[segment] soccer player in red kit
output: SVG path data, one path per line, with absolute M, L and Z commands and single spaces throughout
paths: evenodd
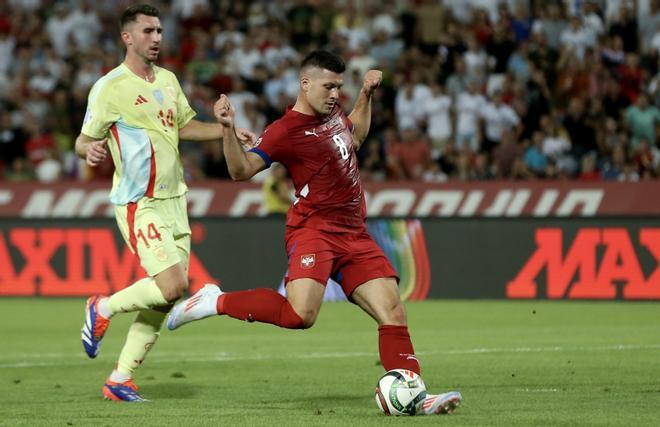
M 398 277 L 390 262 L 368 232 L 365 224 L 366 208 L 359 172 L 356 152 L 368 134 L 371 120 L 371 97 L 383 78 L 379 70 L 369 70 L 353 110 L 347 117 L 337 103 L 345 65 L 340 57 L 327 51 L 314 51 L 303 60 L 300 72 L 300 91 L 295 105 L 265 130 L 253 148 L 245 153 L 236 135 L 234 125 L 234 109 L 224 94 L 214 108 L 215 116 L 223 127 L 224 151 L 230 174 L 234 180 L 247 180 L 276 161 L 286 166 L 296 188 L 296 198 L 287 215 L 285 239 L 289 261 L 286 279 L 286 298 L 271 289 L 265 288 L 223 293 L 216 285 L 207 285 L 190 298 L 178 304 L 168 317 L 168 328 L 172 330 L 188 322 L 217 314 L 248 321 L 258 321 L 292 329 L 306 329 L 314 324 L 322 303 L 327 280 L 330 276 L 339 283 L 350 300 L 359 306 L 378 322 L 380 360 L 385 370 L 405 369 L 420 373 L 420 366 L 413 349 L 407 326 L 406 314 L 398 290 Z M 448 413 L 454 410 L 462 400 L 459 392 L 451 392 L 438 395 L 429 395 L 423 405 L 425 414 Z

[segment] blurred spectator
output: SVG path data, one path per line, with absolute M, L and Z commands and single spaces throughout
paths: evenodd
M 379 141 L 375 139 L 371 139 L 366 141 L 360 151 L 365 153 L 360 166 L 361 176 L 363 179 L 371 181 L 384 181 L 387 177 L 387 166 L 383 158 L 382 147 Z M 393 138 L 397 138 L 395 134 Z
M 453 126 L 452 101 L 451 97 L 445 94 L 442 86 L 435 81 L 431 86 L 431 96 L 421 105 L 426 115 L 427 130 L 427 134 L 431 141 L 433 152 L 433 158 L 437 159 L 447 142 L 451 139 L 453 132 Z
M 563 16 L 563 12 L 561 6 L 553 2 L 544 3 L 545 7 L 540 8 L 539 13 L 540 19 L 536 20 L 532 28 L 533 33 L 540 33 L 551 49 L 558 50 L 560 46 L 560 37 L 561 35 L 568 25 Z
M 583 61 L 585 54 L 585 50 L 589 47 L 593 48 L 596 43 L 596 38 L 597 34 L 591 29 L 584 26 L 583 25 L 581 16 L 575 16 L 571 17 L 569 26 L 561 33 L 560 42 L 563 49 L 567 49 L 573 52 L 578 60 Z
M 400 24 L 397 19 L 394 1 L 390 0 L 386 0 L 377 4 L 372 4 L 375 15 L 371 22 L 371 31 L 372 35 L 380 33 L 387 39 L 393 38 L 400 32 Z
M 378 65 L 377 61 L 369 55 L 369 44 L 365 42 L 361 42 L 357 47 L 348 61 L 346 65 L 346 71 L 349 73 L 356 71 L 361 77 L 369 70 L 377 67 Z
M 582 157 L 581 164 L 581 171 L 578 177 L 579 181 L 597 181 L 601 179 L 600 175 L 596 169 L 596 155 L 592 153 L 586 155 Z
M 576 162 L 569 154 L 571 147 L 571 141 L 568 132 L 562 127 L 550 116 L 544 116 L 541 120 L 541 128 L 544 134 L 544 139 L 542 144 L 543 154 L 555 164 L 558 172 L 574 172 L 577 167 Z
M 583 12 L 582 10 L 583 21 L 584 27 L 593 34 L 594 38 L 596 39 L 600 37 L 604 34 L 605 30 L 604 22 L 599 13 L 600 12 L 598 3 L 594 0 L 587 0 L 582 3 Z
M 79 0 L 78 7 L 71 14 L 69 20 L 71 27 L 71 31 L 72 39 L 76 47 L 80 52 L 85 53 L 89 52 L 96 45 L 94 41 L 98 38 L 101 30 L 101 23 L 97 13 L 91 6 L 91 0 Z
M 440 39 L 441 33 L 437 30 L 440 28 L 445 28 L 450 15 L 442 3 L 434 0 L 420 0 L 418 5 L 415 9 L 416 15 L 416 23 L 415 27 L 417 32 L 417 38 L 421 49 L 424 53 L 432 56 L 437 54 L 439 45 L 441 41 Z
M 430 148 L 427 140 L 419 135 L 419 133 L 415 127 L 409 127 L 402 130 L 400 140 L 394 141 L 387 146 L 386 150 L 388 161 L 388 167 L 391 177 L 398 180 L 405 179 L 420 180 L 426 172 L 429 166 L 430 160 Z
M 25 157 L 25 143 L 27 136 L 21 127 L 13 124 L 11 114 L 6 111 L 0 111 L 0 165 L 1 163 L 0 169 L 10 167 L 13 163 L 15 159 Z
M 615 36 L 607 38 L 608 44 L 602 49 L 601 54 L 602 58 L 605 65 L 611 68 L 616 68 L 624 64 L 625 60 L 625 52 L 623 48 L 623 42 L 620 36 Z
M 658 163 L 658 148 L 656 147 L 651 148 L 647 139 L 643 137 L 641 137 L 638 148 L 633 150 L 633 156 L 632 160 L 635 165 L 635 169 L 639 172 L 640 176 L 646 178 L 655 178 L 657 175 L 656 171 Z
M 248 115 L 248 111 L 251 107 L 246 106 L 250 103 L 253 108 L 255 106 L 258 100 L 256 95 L 246 90 L 245 83 L 239 76 L 233 79 L 232 90 L 228 95 L 235 109 L 235 123 L 237 127 L 253 129 L 250 127 L 251 121 Z M 257 120 L 253 115 L 252 119 L 253 121 Z
M 25 146 L 27 158 L 34 167 L 45 159 L 54 157 L 56 153 L 56 145 L 54 137 L 50 133 L 45 131 L 42 124 L 36 122 L 31 120 L 27 126 L 28 136 Z
M 503 23 L 500 22 L 495 25 L 492 36 L 489 40 L 486 46 L 486 50 L 490 56 L 492 56 L 494 63 L 492 66 L 492 72 L 495 74 L 502 74 L 506 72 L 509 59 L 516 47 L 514 42 L 513 35 L 509 28 Z
M 485 130 L 481 145 L 482 151 L 491 152 L 493 148 L 500 144 L 502 140 L 502 136 L 504 132 L 511 132 L 515 139 L 519 134 L 519 129 L 520 119 L 514 110 L 509 106 L 503 103 L 502 98 L 502 92 L 496 91 L 493 95 L 491 102 L 486 103 L 480 111 L 480 114 L 484 121 Z
M 489 156 L 484 153 L 477 153 L 474 158 L 474 166 L 471 172 L 470 180 L 491 180 L 495 178 L 495 176 L 493 173 L 491 165 L 489 162 Z
M 511 26 L 516 42 L 519 43 L 525 42 L 529 40 L 531 36 L 532 28 L 534 21 L 533 17 L 529 13 L 527 5 L 523 2 L 517 2 L 514 13 L 514 16 L 511 22 Z
M 504 179 L 513 178 L 514 164 L 517 158 L 521 155 L 521 151 L 514 139 L 512 132 L 508 130 L 503 130 L 501 137 L 501 142 L 493 151 L 493 157 L 495 164 L 497 178 Z
M 208 0 L 172 0 L 172 12 L 181 18 L 186 19 L 191 17 L 197 8 L 202 7 L 208 9 L 209 5 Z
M 69 5 L 64 2 L 56 2 L 54 8 L 54 13 L 48 20 L 46 24 L 46 28 L 50 41 L 59 55 L 64 58 L 69 58 L 71 54 L 71 47 L 70 36 L 74 29 L 73 15 L 71 15 Z
M 475 81 L 484 82 L 486 78 L 488 66 L 488 56 L 485 51 L 474 36 L 470 36 L 467 41 L 468 49 L 463 55 L 467 70 L 467 76 Z
M 612 150 L 612 154 L 611 158 L 607 161 L 605 166 L 604 166 L 602 175 L 604 180 L 616 181 L 623 180 L 626 161 L 626 155 L 623 146 L 617 146 Z
M 634 9 L 631 9 L 626 2 L 621 2 L 618 13 L 611 22 L 609 33 L 612 36 L 617 35 L 621 37 L 623 41 L 624 49 L 627 52 L 633 52 L 637 51 L 638 41 L 638 33 L 636 11 L 637 1 L 633 1 L 632 4 Z
M 395 112 L 400 130 L 418 127 L 425 120 L 425 111 L 419 106 L 424 104 L 431 96 L 431 90 L 427 85 L 420 82 L 416 83 L 412 78 L 402 84 L 396 96 L 395 103 Z
M 428 0 L 413 2 L 363 0 L 334 3 L 302 0 L 279 2 L 247 1 L 174 0 L 159 3 L 164 34 L 159 63 L 175 71 L 198 117 L 213 120 L 212 106 L 219 93 L 229 93 L 237 106 L 237 121 L 258 133 L 294 102 L 299 87 L 297 61 L 312 49 L 325 48 L 341 54 L 348 65 L 340 102 L 350 112 L 367 68 L 381 68 L 384 73 L 382 86 L 374 98 L 370 140 L 358 154 L 363 174 L 370 179 L 420 179 L 434 182 L 448 180 L 605 178 L 630 181 L 659 178 L 658 107 L 660 103 L 660 1 L 597 0 L 553 1 Z M 109 161 L 93 172 L 74 157 L 72 143 L 83 121 L 90 84 L 113 68 L 124 52 L 116 34 L 117 18 L 128 2 L 13 0 L 0 3 L 0 161 L 7 179 L 110 179 L 114 165 Z M 226 165 L 217 145 L 201 146 L 181 143 L 187 177 L 227 178 Z M 426 152 L 426 165 L 404 168 L 405 150 L 389 149 L 398 145 L 414 147 L 412 154 Z M 498 128 L 504 129 L 507 144 L 497 143 Z M 478 151 L 497 147 L 492 153 Z M 488 104 L 484 94 L 494 99 Z
M 467 72 L 467 67 L 465 61 L 462 57 L 456 57 L 454 61 L 454 72 L 447 78 L 446 85 L 447 90 L 448 94 L 455 99 L 460 94 L 466 91 L 468 86 L 469 80 Z
M 220 141 L 210 141 L 203 144 L 203 153 L 202 172 L 206 178 L 213 178 L 228 179 L 230 176 Z
M 272 71 L 278 68 L 281 64 L 289 62 L 295 62 L 299 59 L 298 54 L 291 46 L 285 43 L 284 36 L 279 31 L 272 33 L 269 39 L 269 45 L 263 53 L 263 61 L 270 69 Z
M 586 154 L 592 152 L 596 152 L 598 148 L 596 140 L 595 129 L 589 126 L 582 99 L 576 97 L 571 99 L 568 108 L 568 113 L 563 120 L 563 126 L 566 130 L 571 143 L 571 154 L 576 160 L 580 159 Z
M 642 13 L 639 19 L 639 30 L 641 46 L 641 52 L 647 54 L 651 53 L 654 48 L 654 38 L 660 42 L 660 0 L 650 0 L 649 11 L 646 13 Z M 655 46 L 656 55 L 660 54 L 660 44 Z
M 481 113 L 487 102 L 485 98 L 478 91 L 478 83 L 473 80 L 468 83 L 468 91 L 459 94 L 456 103 L 457 124 L 456 131 L 456 147 L 460 150 L 465 145 L 475 153 L 479 148 L 480 143 L 479 126 L 479 118 Z
M 289 185 L 287 181 L 287 171 L 285 167 L 278 163 L 273 163 L 269 170 L 269 174 L 262 183 L 262 192 L 265 208 L 268 215 L 281 215 L 286 214 L 292 202 Z
M 285 59 L 283 58 L 278 58 L 276 62 L 274 59 L 276 55 L 277 48 L 272 46 L 266 51 L 265 55 L 261 54 L 256 45 L 254 39 L 246 37 L 239 46 L 232 51 L 227 59 L 227 66 L 232 70 L 236 72 L 244 79 L 253 79 L 255 67 L 264 60 L 264 56 L 268 57 L 270 51 L 272 62 L 266 62 L 271 64 L 279 63 Z
M 15 158 L 10 167 L 5 173 L 5 179 L 10 182 L 28 182 L 34 180 L 34 175 L 29 163 L 26 159 L 21 157 Z
M 532 143 L 526 151 L 523 159 L 528 169 L 539 177 L 543 176 L 548 165 L 548 160 L 543 151 L 544 134 L 537 130 L 532 137 Z
M 625 114 L 625 120 L 632 133 L 632 137 L 631 142 L 634 149 L 638 148 L 641 139 L 644 138 L 647 142 L 651 141 L 656 142 L 656 128 L 660 122 L 660 109 L 653 105 L 649 105 L 648 97 L 645 93 L 641 93 L 637 98 L 637 102 L 626 109 Z

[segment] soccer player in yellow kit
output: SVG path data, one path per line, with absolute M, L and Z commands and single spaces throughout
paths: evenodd
M 190 230 L 187 217 L 186 187 L 178 147 L 179 139 L 201 141 L 222 139 L 222 129 L 219 123 L 203 123 L 192 119 L 196 113 L 190 107 L 174 73 L 154 65 L 158 57 L 162 35 L 158 9 L 148 5 L 137 5 L 127 9 L 120 18 L 121 36 L 127 50 L 124 62 L 96 82 L 89 94 L 88 106 L 81 133 L 76 141 L 76 153 L 92 167 L 105 160 L 109 148 L 115 167 L 110 198 L 115 207 L 115 216 L 122 235 L 132 251 L 139 256 L 141 264 L 149 276 L 108 297 L 96 296 L 88 298 L 81 336 L 84 349 L 90 358 L 96 357 L 111 317 L 116 313 L 137 311 L 138 315 L 131 327 L 115 368 L 103 386 L 103 395 L 108 399 L 122 401 L 143 401 L 133 381 L 133 375 L 157 339 L 163 321 L 173 302 L 182 296 L 188 285 L 187 275 L 190 247 Z M 254 134 L 241 129 L 243 140 L 255 140 Z

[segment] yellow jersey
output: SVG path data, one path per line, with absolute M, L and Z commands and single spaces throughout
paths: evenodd
M 94 139 L 109 138 L 108 145 L 115 167 L 110 198 L 113 204 L 122 205 L 137 201 L 143 197 L 162 199 L 180 196 L 187 192 L 179 150 L 179 129 L 183 127 L 195 116 L 174 74 L 166 69 L 154 66 L 154 82 L 149 82 L 137 76 L 122 63 L 96 82 L 89 94 L 87 109 L 81 132 Z
M 262 193 L 266 210 L 268 214 L 286 214 L 291 205 L 291 202 L 283 201 L 279 195 L 279 186 L 286 185 L 284 182 L 278 181 L 270 174 L 264 181 L 262 185 Z

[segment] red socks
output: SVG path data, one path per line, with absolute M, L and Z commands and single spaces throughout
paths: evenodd
M 305 329 L 303 321 L 286 299 L 274 290 L 266 288 L 260 288 L 251 290 L 232 292 L 223 294 L 218 298 L 217 307 L 218 314 L 225 314 L 240 320 L 267 323 L 290 329 Z M 379 351 L 382 364 L 385 370 L 400 369 L 407 369 L 420 375 L 420 367 L 411 342 L 407 326 L 382 325 L 378 328 L 379 334 Z
M 406 369 L 414 372 L 419 375 L 421 370 L 419 363 L 415 355 L 412 343 L 409 335 L 407 326 L 382 325 L 378 328 L 379 334 L 379 347 L 380 359 L 385 370 L 388 371 L 394 369 Z
M 217 307 L 218 314 L 226 314 L 233 318 L 250 322 L 254 321 L 276 325 L 284 328 L 295 329 L 304 329 L 305 327 L 302 319 L 300 318 L 286 298 L 275 291 L 267 288 L 261 288 L 252 290 L 231 292 L 223 294 L 218 298 Z

